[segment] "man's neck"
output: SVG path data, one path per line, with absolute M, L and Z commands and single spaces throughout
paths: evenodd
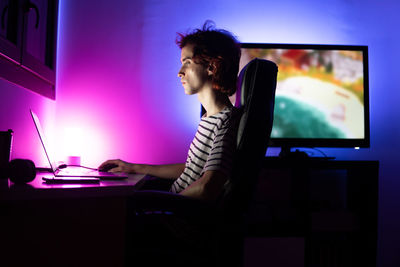
M 226 107 L 231 107 L 232 105 L 230 101 L 228 96 L 224 94 L 222 94 L 214 90 L 210 91 L 207 92 L 209 93 L 199 94 L 198 97 L 201 104 L 202 104 L 206 111 L 206 117 L 211 116 L 216 114 L 223 110 Z

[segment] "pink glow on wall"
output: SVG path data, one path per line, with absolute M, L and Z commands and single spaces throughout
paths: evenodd
M 140 1 L 122 1 L 118 6 L 108 1 L 83 1 L 79 2 L 61 1 L 60 7 L 57 90 L 56 135 L 57 158 L 64 161 L 67 156 L 81 156 L 81 164 L 95 166 L 110 158 L 120 158 L 129 161 L 155 163 L 184 162 L 186 155 L 187 147 L 192 136 L 187 134 L 187 127 L 183 126 L 178 116 L 174 115 L 176 103 L 174 93 L 184 94 L 177 77 L 178 68 L 176 63 L 171 77 L 176 85 L 176 92 L 171 93 L 158 71 L 162 64 L 163 51 L 158 54 L 145 49 L 147 45 L 143 34 L 144 6 Z M 174 47 L 176 55 L 176 62 L 179 62 L 180 51 Z M 97 11 L 90 12 L 94 4 Z M 194 133 L 193 127 L 190 131 Z

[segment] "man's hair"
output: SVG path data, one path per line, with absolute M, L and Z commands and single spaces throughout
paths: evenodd
M 236 84 L 239 67 L 239 63 L 241 54 L 240 45 L 234 36 L 228 31 L 220 29 L 215 29 L 213 22 L 206 21 L 201 29 L 197 29 L 190 33 L 186 34 L 178 33 L 176 41 L 177 44 L 181 49 L 187 45 L 193 45 L 193 60 L 197 63 L 201 64 L 207 67 L 210 66 L 215 69 L 212 79 L 213 88 L 221 92 L 230 96 L 236 92 Z

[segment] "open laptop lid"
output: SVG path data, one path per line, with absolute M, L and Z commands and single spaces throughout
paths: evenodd
M 51 159 L 49 153 L 49 151 L 45 148 L 48 147 L 48 143 L 47 142 L 44 134 L 42 129 L 40 121 L 37 115 L 30 109 L 30 112 L 37 130 L 41 143 L 53 173 L 57 170 L 57 167 L 53 157 Z

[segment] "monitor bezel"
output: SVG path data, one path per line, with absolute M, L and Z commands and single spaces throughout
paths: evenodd
M 343 45 L 321 44 L 300 44 L 278 43 L 241 43 L 241 48 L 279 49 L 299 49 L 322 50 L 338 50 L 361 51 L 363 55 L 364 89 L 364 138 L 354 139 L 344 139 L 322 138 L 276 138 L 271 137 L 269 143 L 269 147 L 315 147 L 338 148 L 347 148 L 351 147 L 362 148 L 370 148 L 370 118 L 369 95 L 369 73 L 368 50 L 368 46 L 364 45 Z

